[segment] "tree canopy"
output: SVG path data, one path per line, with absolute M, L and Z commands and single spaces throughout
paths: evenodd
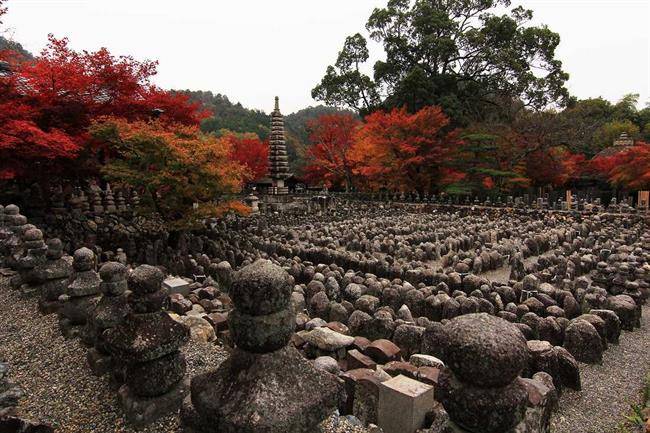
M 159 121 L 136 121 L 130 122 L 117 118 L 106 118 L 94 122 L 90 129 L 91 137 L 100 145 L 111 149 L 111 159 L 102 169 L 102 173 L 113 182 L 135 188 L 145 193 L 143 198 L 154 210 L 170 220 L 177 220 L 185 216 L 195 203 L 209 203 L 221 194 L 238 192 L 247 169 L 229 157 L 232 150 L 230 140 L 202 133 L 197 126 L 187 126 L 179 124 L 170 124 Z
M 312 96 L 331 105 L 350 107 L 365 114 L 379 108 L 388 109 L 405 106 L 411 113 L 425 106 L 438 105 L 457 123 L 507 115 L 513 103 L 539 110 L 552 104 L 563 105 L 569 97 L 564 84 L 569 77 L 562 69 L 562 64 L 554 55 L 561 38 L 545 26 L 528 26 L 533 16 L 532 11 L 517 7 L 502 15 L 495 14 L 495 8 L 511 6 L 509 0 L 432 1 L 428 0 L 389 0 L 386 8 L 378 8 L 373 11 L 365 26 L 371 38 L 383 45 L 386 58 L 375 63 L 373 78 L 363 73 L 363 65 L 369 58 L 367 40 L 359 33 L 347 38 L 335 64 L 328 67 L 325 76 L 312 91 Z

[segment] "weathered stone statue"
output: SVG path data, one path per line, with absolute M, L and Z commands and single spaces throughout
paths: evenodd
M 63 258 L 63 245 L 60 239 L 55 238 L 47 240 L 46 262 L 37 269 L 43 280 L 40 290 L 39 310 L 43 314 L 50 314 L 58 311 L 61 305 L 59 297 L 64 294 L 69 283 L 70 277 L 73 271 L 71 263 L 66 259 Z
M 26 250 L 26 254 L 18 259 L 17 262 L 19 272 L 20 288 L 23 294 L 29 296 L 37 295 L 39 287 L 43 280 L 36 270 L 37 266 L 44 264 L 46 260 L 45 256 L 47 248 L 43 240 L 43 235 L 41 231 L 35 227 L 24 232 L 22 237 L 24 250 Z
M 232 338 L 237 347 L 230 358 L 223 362 L 216 371 L 198 376 L 192 380 L 191 397 L 185 400 L 182 415 L 185 431 L 193 433 L 311 433 L 319 431 L 318 425 L 336 409 L 343 396 L 343 383 L 331 374 L 314 368 L 289 342 L 295 326 L 295 314 L 289 305 L 293 281 L 287 272 L 268 261 L 259 260 L 241 269 L 237 274 L 230 292 L 235 308 L 228 317 Z
M 22 251 L 22 234 L 28 226 L 26 217 L 20 214 L 20 210 L 18 206 L 11 204 L 4 208 L 4 217 L 5 225 L 8 229 L 10 233 L 4 244 L 2 252 L 5 258 L 5 265 L 13 269 L 15 269 L 17 265 L 17 259 L 20 255 Z
M 454 319 L 443 327 L 439 336 L 440 354 L 446 366 L 440 373 L 438 385 L 435 390 L 436 400 L 440 401 L 451 419 L 452 424 L 461 428 L 457 431 L 465 431 L 477 433 L 500 433 L 509 432 L 523 420 L 526 410 L 528 393 L 525 385 L 518 377 L 527 365 L 529 354 L 524 336 L 515 326 L 505 320 L 482 313 L 464 315 Z
M 189 328 L 175 321 L 164 311 L 169 301 L 169 293 L 161 287 L 164 277 L 160 269 L 146 264 L 136 268 L 128 277 L 128 286 L 132 292 L 128 300 L 131 312 L 122 323 L 115 327 L 107 330 L 102 334 L 106 348 L 115 361 L 123 365 L 125 382 L 118 391 L 118 397 L 128 420 L 137 425 L 147 424 L 180 408 L 182 400 L 187 394 L 189 383 L 184 379 L 186 368 L 185 357 L 178 351 L 189 339 Z
M 117 211 L 117 207 L 116 207 L 113 194 L 110 185 L 111 184 L 107 184 L 105 193 L 104 202 L 104 208 L 107 213 L 113 213 Z
M 95 256 L 92 250 L 84 247 L 75 251 L 73 258 L 73 266 L 75 273 L 72 281 L 69 285 L 65 295 L 62 295 L 63 304 L 60 310 L 59 326 L 63 334 L 66 338 L 70 338 L 80 336 L 83 326 L 87 324 L 88 317 L 94 309 L 98 299 L 100 280 L 98 273 L 95 270 Z
M 100 376 L 108 372 L 111 368 L 111 358 L 106 347 L 103 334 L 108 329 L 113 328 L 123 323 L 129 311 L 126 293 L 128 287 L 127 280 L 127 267 L 117 262 L 106 262 L 99 270 L 101 280 L 100 289 L 103 295 L 88 321 L 89 334 L 95 346 L 88 351 L 87 361 L 95 375 Z

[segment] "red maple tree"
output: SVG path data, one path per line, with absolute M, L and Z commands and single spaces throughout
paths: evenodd
M 602 156 L 594 158 L 591 162 L 592 168 L 603 175 L 613 185 L 626 188 L 633 190 L 645 190 L 650 189 L 650 144 L 645 142 L 637 142 L 635 145 L 609 156 Z
M 244 177 L 244 182 L 249 182 L 258 180 L 265 176 L 267 171 L 269 148 L 268 142 L 261 141 L 257 136 L 248 135 L 240 136 L 233 134 L 229 134 L 223 137 L 230 143 L 231 153 L 231 158 L 246 168 L 247 172 Z
M 305 157 L 307 165 L 304 169 L 306 181 L 314 183 L 323 182 L 330 187 L 344 187 L 347 192 L 354 187 L 353 180 L 353 173 L 354 165 L 350 155 L 354 142 L 354 133 L 361 123 L 360 119 L 350 113 L 335 113 L 322 115 L 308 123 L 310 134 L 309 139 L 312 144 L 307 150 Z
M 446 167 L 462 142 L 457 130 L 448 131 L 449 119 L 442 111 L 440 107 L 433 106 L 424 108 L 413 114 L 409 114 L 405 108 L 393 110 L 389 112 L 378 111 L 366 117 L 366 123 L 358 129 L 355 135 L 355 144 L 351 152 L 351 159 L 355 165 L 354 172 L 364 178 L 371 189 L 383 188 L 405 191 L 433 191 L 449 177 L 458 178 L 458 173 Z
M 139 62 L 128 56 L 114 57 L 105 47 L 95 52 L 78 52 L 71 49 L 67 39 L 57 39 L 50 35 L 48 45 L 34 61 L 21 62 L 10 56 L 3 56 L 11 61 L 11 74 L 0 75 L 0 177 L 6 179 L 36 178 L 41 172 L 51 174 L 55 168 L 70 175 L 84 171 L 96 171 L 97 150 L 91 147 L 87 129 L 93 120 L 106 116 L 115 116 L 131 121 L 150 119 L 155 114 L 164 122 L 195 125 L 207 114 L 185 96 L 161 90 L 151 83 L 151 79 L 156 73 L 157 62 Z M 64 164 L 73 160 L 74 164 Z

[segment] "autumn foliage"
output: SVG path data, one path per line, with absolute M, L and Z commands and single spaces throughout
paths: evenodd
M 329 187 L 337 187 L 349 190 L 354 186 L 353 173 L 355 166 L 350 156 L 354 143 L 354 134 L 361 123 L 359 118 L 350 113 L 336 113 L 323 115 L 308 123 L 310 134 L 309 139 L 313 145 L 308 148 L 305 156 L 307 165 L 305 169 L 307 180 L 313 183 L 324 183 Z
M 355 132 L 355 144 L 349 156 L 354 165 L 354 173 L 362 177 L 369 188 L 374 189 L 386 188 L 397 191 L 432 191 L 456 175 L 449 165 L 462 142 L 456 130 L 448 130 L 449 120 L 439 107 L 426 107 L 414 114 L 410 114 L 404 109 L 395 109 L 390 112 L 378 111 L 366 117 L 366 122 Z
M 244 178 L 244 182 L 250 182 L 258 180 L 265 176 L 267 171 L 269 147 L 268 143 L 261 140 L 254 134 L 249 134 L 239 135 L 231 133 L 224 135 L 223 139 L 228 141 L 231 151 L 231 158 L 247 169 Z
M 141 62 L 127 56 L 116 57 L 104 48 L 94 52 L 78 52 L 71 49 L 67 39 L 56 39 L 50 36 L 48 45 L 34 61 L 21 62 L 11 58 L 12 75 L 0 79 L 0 179 L 31 178 L 43 170 L 33 170 L 34 166 L 47 168 L 50 175 L 53 169 L 66 170 L 67 174 L 82 166 L 86 169 L 93 165 L 94 149 L 88 147 L 89 143 L 87 130 L 93 120 L 106 116 L 120 117 L 130 121 L 142 121 L 151 117 L 154 109 L 158 109 L 161 121 L 195 126 L 205 114 L 185 96 L 161 90 L 151 83 L 151 79 L 156 73 L 157 62 Z M 75 164 L 64 163 L 75 159 Z
M 650 189 L 650 144 L 645 142 L 638 142 L 636 145 L 610 156 L 602 156 L 595 158 L 592 162 L 592 166 L 606 178 L 613 185 L 630 189 Z
M 246 169 L 230 158 L 231 148 L 229 141 L 210 135 L 201 133 L 198 127 L 165 123 L 161 121 L 139 121 L 129 122 L 120 118 L 105 118 L 93 123 L 89 131 L 94 141 L 102 146 L 106 146 L 114 151 L 114 157 L 102 169 L 103 174 L 114 183 L 132 186 L 143 192 L 143 198 L 154 210 L 170 220 L 177 220 L 185 216 L 194 203 L 208 203 L 225 193 L 239 192 Z

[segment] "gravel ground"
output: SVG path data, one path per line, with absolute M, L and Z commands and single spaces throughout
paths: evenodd
M 86 349 L 76 340 L 65 340 L 59 332 L 56 315 L 42 316 L 38 313 L 35 299 L 25 299 L 8 287 L 8 278 L 0 276 L 0 305 L 4 306 L 0 319 L 0 356 L 9 362 L 11 380 L 22 386 L 26 393 L 18 408 L 19 415 L 51 424 L 61 433 L 178 432 L 178 416 L 174 414 L 142 429 L 137 430 L 125 425 L 116 398 L 116 394 L 105 379 L 93 376 L 85 363 Z M 612 346 L 605 352 L 603 365 L 581 365 L 583 390 L 579 392 L 566 391 L 560 401 L 560 410 L 553 416 L 551 432 L 556 433 L 613 433 L 632 403 L 636 403 L 644 375 L 650 370 L 650 307 L 645 307 L 642 328 L 633 332 L 623 332 L 619 346 Z M 192 342 L 183 349 L 188 361 L 188 373 L 192 376 L 215 367 L 227 357 L 227 352 L 217 345 Z M 362 433 L 367 430 L 351 425 L 346 419 L 333 416 L 322 425 L 325 433 Z
M 644 377 L 650 370 L 650 306 L 645 306 L 643 312 L 642 327 L 632 332 L 623 331 L 618 346 L 610 345 L 603 357 L 603 363 L 599 365 L 591 365 L 581 364 L 582 392 L 567 390 L 560 399 L 559 410 L 552 419 L 552 433 L 616 433 L 618 425 L 630 411 L 630 405 L 639 403 L 639 397 Z
M 25 299 L 8 287 L 8 279 L 0 277 L 0 305 L 4 306 L 0 319 L 0 355 L 9 362 L 10 379 L 22 387 L 26 394 L 18 407 L 18 413 L 24 417 L 48 423 L 56 427 L 59 433 L 95 432 L 99 433 L 136 431 L 125 425 L 117 402 L 115 390 L 110 387 L 106 379 L 93 376 L 86 363 L 86 348 L 76 340 L 65 340 L 60 334 L 56 315 L 41 316 L 36 307 L 36 299 Z M 228 356 L 223 349 L 215 345 L 192 342 L 183 348 L 188 364 L 188 373 L 193 375 L 212 368 Z M 139 431 L 145 433 L 152 432 L 172 432 L 177 430 L 178 417 L 173 414 Z
M 87 349 L 76 340 L 65 340 L 60 334 L 56 315 L 43 316 L 38 312 L 35 299 L 25 299 L 8 287 L 9 279 L 0 275 L 0 304 L 3 309 L 0 319 L 0 358 L 8 361 L 10 369 L 9 379 L 24 388 L 25 394 L 17 409 L 19 415 L 26 418 L 52 424 L 58 433 L 120 433 L 132 432 L 145 433 L 169 433 L 180 432 L 177 414 L 172 414 L 142 429 L 135 429 L 125 424 L 117 400 L 115 390 L 110 387 L 106 379 L 93 376 L 85 361 Z M 188 364 L 189 377 L 213 369 L 229 355 L 223 348 L 211 343 L 199 343 L 192 341 L 183 348 Z M 324 433 L 361 433 L 365 430 L 353 426 L 342 418 L 332 417 L 323 424 Z

